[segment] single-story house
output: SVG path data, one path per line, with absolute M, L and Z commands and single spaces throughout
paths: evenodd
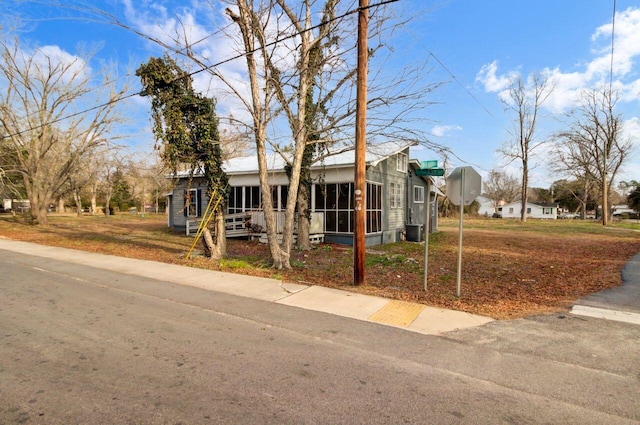
M 411 142 L 401 141 L 391 141 L 368 146 L 366 154 L 366 212 L 366 246 L 399 241 L 405 238 L 408 225 L 424 225 L 427 177 L 415 176 L 415 169 L 420 168 L 418 160 L 409 160 Z M 311 189 L 312 233 L 322 232 L 324 241 L 345 244 L 353 244 L 355 150 L 351 148 L 326 155 L 311 167 L 313 183 Z M 261 228 L 262 199 L 259 184 L 257 156 L 230 159 L 224 164 L 229 179 L 230 193 L 227 204 L 227 230 L 234 228 L 231 222 L 240 215 L 251 216 L 251 225 L 246 227 Z M 168 198 L 168 225 L 178 232 L 184 232 L 189 224 L 203 215 L 208 201 L 203 181 L 195 176 L 189 188 L 187 176 L 181 175 L 178 180 L 175 188 Z M 288 194 L 288 179 L 284 170 L 285 162 L 280 155 L 273 153 L 268 156 L 269 182 L 272 189 L 273 201 L 278 220 L 283 218 Z M 439 192 L 432 183 L 430 187 L 432 232 L 437 230 L 437 203 L 433 201 Z
M 480 216 L 491 217 L 496 213 L 496 210 L 494 202 L 491 198 L 483 195 L 478 195 L 475 200 L 479 205 L 478 213 Z
M 558 203 L 526 203 L 526 218 L 543 219 L 557 219 L 558 207 Z M 517 201 L 512 203 L 506 204 L 498 208 L 498 212 L 502 218 L 521 218 L 521 209 L 522 205 L 520 201 Z

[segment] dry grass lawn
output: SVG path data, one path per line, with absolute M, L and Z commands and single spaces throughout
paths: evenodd
M 424 244 L 405 242 L 375 247 L 368 251 L 366 261 L 366 285 L 353 288 L 353 255 L 351 247 L 322 243 L 310 251 L 295 251 L 292 255 L 292 269 L 284 271 L 270 268 L 267 246 L 254 242 L 229 239 L 228 258 L 221 261 L 211 261 L 198 255 L 186 260 L 185 255 L 192 243 L 192 239 L 169 232 L 165 216 L 135 216 L 122 214 L 114 217 L 73 217 L 52 215 L 49 227 L 33 227 L 18 217 L 0 216 L 0 237 L 115 255 L 280 279 L 287 281 L 326 286 L 486 315 L 499 319 L 512 318 L 566 309 L 579 297 L 620 284 L 620 272 L 625 263 L 640 250 L 640 224 L 616 224 L 606 229 L 592 221 L 530 221 L 524 224 L 516 221 L 465 219 L 461 298 L 456 297 L 458 241 L 458 220 L 440 219 L 440 232 L 430 237 L 428 289 L 423 290 L 423 266 Z

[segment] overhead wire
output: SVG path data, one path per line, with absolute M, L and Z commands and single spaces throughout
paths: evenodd
M 200 73 L 220 66 L 227 63 L 257 52 L 266 47 L 272 47 L 282 42 L 296 37 L 304 33 L 312 31 L 325 25 L 342 19 L 353 14 L 357 13 L 362 9 L 369 9 L 378 7 L 397 2 L 398 0 L 384 0 L 377 3 L 361 8 L 359 7 L 348 11 L 343 14 L 323 21 L 311 27 L 286 36 L 265 44 L 265 45 L 236 55 L 220 61 L 214 64 L 198 69 L 175 79 L 188 78 Z M 6 139 L 20 135 L 30 131 L 61 122 L 93 111 L 131 98 L 137 96 L 142 96 L 146 93 L 142 90 L 137 92 L 128 94 L 123 96 L 95 106 L 81 110 L 76 112 L 39 125 L 33 126 L 28 129 L 2 136 L 0 136 L 0 140 Z

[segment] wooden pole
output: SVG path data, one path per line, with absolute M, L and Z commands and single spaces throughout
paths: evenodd
M 359 0 L 357 58 L 357 87 L 356 122 L 355 137 L 356 141 L 355 164 L 354 225 L 354 285 L 358 286 L 365 283 L 365 215 L 366 205 L 365 201 L 366 185 L 365 175 L 366 169 L 366 114 L 367 92 L 367 72 L 368 50 L 367 40 L 368 24 L 368 0 Z

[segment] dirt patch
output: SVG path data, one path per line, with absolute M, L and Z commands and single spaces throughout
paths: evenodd
M 165 216 L 66 217 L 53 215 L 47 228 L 34 227 L 17 218 L 0 217 L 0 235 L 12 239 L 122 256 L 280 279 L 287 281 L 325 286 L 486 315 L 496 318 L 512 318 L 566 309 L 579 297 L 620 284 L 620 271 L 629 259 L 640 251 L 640 232 L 627 228 L 606 228 L 594 222 L 569 221 L 520 223 L 503 220 L 469 220 L 465 222 L 461 298 L 456 297 L 458 229 L 456 220 L 441 220 L 440 233 L 430 236 L 428 288 L 423 290 L 423 266 L 424 244 L 404 242 L 375 247 L 366 254 L 366 285 L 353 287 L 353 253 L 351 247 L 332 244 L 319 244 L 310 251 L 294 251 L 291 256 L 292 270 L 274 270 L 269 265 L 269 253 L 266 245 L 242 240 L 228 240 L 228 257 L 221 261 L 211 261 L 200 256 L 184 259 L 193 239 L 172 233 L 167 227 Z

